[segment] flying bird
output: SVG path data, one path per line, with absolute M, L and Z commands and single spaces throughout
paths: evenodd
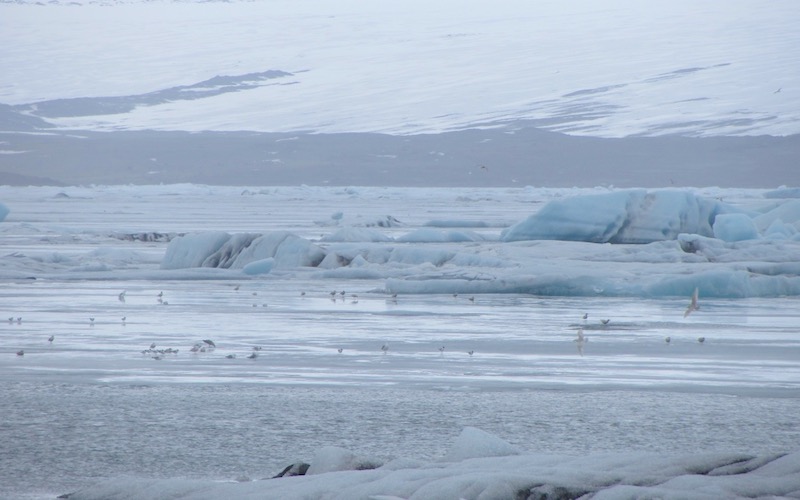
M 698 301 L 699 293 L 699 289 L 696 287 L 692 296 L 691 301 L 684 314 L 684 318 L 688 316 L 690 313 L 699 309 Z

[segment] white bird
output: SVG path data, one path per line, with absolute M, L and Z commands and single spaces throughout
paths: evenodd
M 577 337 L 574 341 L 577 345 L 578 351 L 581 356 L 583 356 L 583 348 L 585 343 L 589 340 L 585 338 L 583 329 L 579 328 L 577 332 Z
M 695 288 L 692 296 L 691 301 L 684 314 L 684 318 L 688 316 L 690 313 L 699 309 L 698 301 L 699 295 L 699 289 Z

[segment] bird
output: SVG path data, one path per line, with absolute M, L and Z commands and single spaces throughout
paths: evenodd
M 340 355 L 343 351 L 343 348 L 338 348 L 337 350 Z
M 54 340 L 54 335 L 50 335 L 48 339 L 48 341 L 51 345 Z
M 155 349 L 156 345 L 155 341 L 154 343 L 153 341 L 150 345 L 150 349 Z
M 699 309 L 698 301 L 699 295 L 699 289 L 696 287 L 691 298 L 691 301 L 684 314 L 684 318 L 688 316 L 690 313 Z
M 700 344 L 703 344 L 705 341 L 706 340 L 705 337 L 700 337 L 697 339 Z
M 89 319 L 90 323 L 90 325 L 94 325 L 95 318 L 94 317 L 90 317 Z
M 587 320 L 588 318 L 588 313 L 584 313 L 582 317 L 583 320 Z
M 579 328 L 577 332 L 577 338 L 573 340 L 575 341 L 577 345 L 578 351 L 581 356 L 583 356 L 583 348 L 585 343 L 589 340 L 585 338 L 583 329 Z
M 201 350 L 201 345 L 199 344 L 194 344 L 190 351 L 195 353 Z
M 229 359 L 235 359 L 236 357 L 236 355 L 234 354 L 230 354 L 226 355 L 226 358 Z
M 776 91 L 772 92 L 776 94 L 781 92 L 782 88 L 783 87 L 779 88 Z
M 381 349 L 385 355 L 387 353 L 389 349 L 388 344 L 383 344 L 381 347 Z
M 668 344 L 672 343 L 671 342 L 671 337 L 667 336 L 665 339 L 665 342 Z
M 457 298 L 458 297 L 458 293 L 453 293 L 452 296 L 453 298 Z
M 604 325 L 607 325 L 610 321 L 610 319 L 601 319 L 601 323 Z
M 24 350 L 20 349 L 22 350 L 17 351 L 16 355 L 19 356 L 23 356 L 24 354 Z
M 13 323 L 14 319 L 13 317 L 9 317 L 8 320 L 9 323 Z
M 475 299 L 474 296 L 470 296 L 468 299 L 469 301 L 474 303 Z
M 472 356 L 474 354 L 474 350 L 471 350 L 467 352 L 469 356 Z
M 22 322 L 22 317 L 17 317 L 16 319 L 16 323 L 19 324 L 23 323 Z
M 163 296 L 163 291 L 160 291 L 157 295 L 158 298 L 162 298 Z
M 121 319 L 122 324 L 124 325 L 126 322 L 126 316 L 123 316 Z
M 307 294 L 305 293 L 307 292 L 303 291 L 299 294 L 303 297 Z
M 249 359 L 256 359 L 258 357 L 258 353 L 256 352 L 252 352 L 251 354 L 246 357 Z
M 253 346 L 252 349 L 254 351 L 261 351 L 262 349 L 262 347 L 260 346 Z
M 438 348 L 439 352 L 443 354 L 443 353 L 445 349 L 445 348 L 446 347 L 442 346 Z
M 202 341 L 211 347 L 214 348 L 216 347 L 215 343 L 211 340 L 207 339 L 205 339 Z
M 125 302 L 126 295 L 126 291 L 124 289 L 118 296 L 118 300 L 121 302 Z

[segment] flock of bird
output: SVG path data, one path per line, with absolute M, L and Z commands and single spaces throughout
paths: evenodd
M 169 354 L 178 354 L 179 350 L 171 348 L 163 349 L 157 349 L 154 341 L 148 348 L 141 351 L 142 355 L 150 355 L 154 359 L 158 360 Z M 202 353 L 216 349 L 216 343 L 209 339 L 205 339 L 201 342 L 195 343 L 189 350 L 193 353 Z M 699 310 L 699 289 L 695 288 L 684 314 L 684 318 L 693 312 Z M 579 355 L 583 356 L 584 347 L 588 340 L 582 326 L 577 329 L 577 336 L 573 341 L 577 346 Z M 338 297 L 345 301 L 346 291 L 331 291 L 329 295 L 335 301 Z M 257 359 L 262 347 L 254 346 L 247 357 L 249 359 Z M 22 324 L 22 317 L 12 317 L 8 318 L 8 324 Z M 163 290 L 157 294 L 157 303 L 162 304 L 168 304 L 163 299 Z M 385 356 L 389 351 L 389 345 L 385 343 L 379 348 Z M 125 302 L 127 291 L 123 291 L 117 295 L 120 302 Z M 600 320 L 601 325 L 608 326 L 611 319 L 605 318 Z M 358 294 L 351 294 L 350 296 L 354 303 L 358 301 Z M 236 359 L 236 354 L 226 354 L 225 359 Z M 50 335 L 47 340 L 51 346 L 56 336 Z M 702 336 L 697 338 L 697 342 L 701 344 L 705 342 L 706 338 Z M 25 350 L 21 349 L 16 352 L 16 356 L 24 356 Z M 437 348 L 442 356 L 445 351 L 445 345 Z M 397 301 L 397 293 L 393 293 L 390 298 L 393 302 Z M 89 316 L 89 325 L 94 326 L 95 318 Z M 672 340 L 670 336 L 664 338 L 666 344 L 671 344 Z M 126 324 L 127 317 L 123 315 L 121 319 L 122 325 Z M 588 318 L 587 312 L 582 317 L 584 324 Z M 475 351 L 470 349 L 467 353 L 471 358 Z M 338 347 L 337 352 L 341 355 L 345 349 Z M 474 296 L 469 296 L 468 301 L 474 302 Z M 301 292 L 302 297 L 306 296 L 306 292 Z M 458 294 L 454 292 L 453 297 L 457 298 Z M 235 290 L 240 289 L 237 284 Z M 253 292 L 254 296 L 258 292 Z

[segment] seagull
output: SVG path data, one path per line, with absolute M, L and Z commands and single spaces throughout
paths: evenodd
M 472 356 L 474 354 L 474 350 L 471 350 L 467 352 L 469 356 Z
M 126 322 L 126 316 L 123 316 L 121 319 L 122 324 L 124 325 Z
M 238 291 L 240 289 L 240 285 L 236 285 L 234 288 L 235 291 Z
M 199 351 L 201 347 L 200 344 L 194 344 L 190 351 L 195 353 Z
M 307 292 L 303 291 L 299 294 L 303 297 L 307 294 L 305 293 Z
M 160 291 L 157 295 L 158 298 L 162 298 L 163 296 L 163 291 Z
M 121 302 L 125 302 L 126 295 L 126 291 L 125 290 L 118 295 L 118 300 Z
M 13 317 L 9 317 L 8 320 L 9 323 L 13 323 L 14 319 Z
M 383 344 L 381 347 L 381 349 L 385 355 L 387 353 L 389 349 L 388 344 Z
M 94 317 L 90 317 L 89 319 L 90 321 L 90 325 L 94 325 L 95 318 Z
M 246 357 L 249 359 L 256 359 L 258 357 L 258 353 L 257 352 L 253 352 L 248 356 Z
M 610 319 L 601 319 L 601 323 L 604 325 L 607 325 L 610 321 Z
M 705 337 L 700 337 L 697 339 L 700 344 L 701 342 L 701 344 L 705 342 Z
M 23 356 L 24 354 L 24 350 L 20 350 L 15 354 L 18 356 Z
M 215 348 L 216 346 L 214 342 L 211 340 L 205 339 L 202 341 L 211 347 Z
M 588 313 L 584 313 L 582 317 L 583 320 L 587 320 L 588 318 Z
M 577 338 L 573 340 L 575 341 L 577 345 L 578 351 L 581 356 L 583 356 L 583 348 L 585 343 L 589 340 L 585 338 L 584 333 L 582 328 L 579 328 L 577 332 Z
M 453 298 L 457 298 L 458 297 L 458 293 L 453 293 L 452 296 Z
M 156 345 L 156 343 L 154 342 L 150 344 L 150 349 L 155 349 Z
M 672 343 L 671 342 L 671 337 L 667 336 L 665 339 L 665 342 L 668 344 Z
M 783 87 L 779 88 L 776 91 L 772 92 L 776 94 L 781 92 L 782 88 Z
M 343 348 L 338 348 L 337 350 L 340 355 L 343 351 Z
M 230 354 L 226 355 L 226 358 L 229 359 L 235 359 L 236 357 L 236 355 L 234 354 Z
M 692 296 L 691 301 L 684 314 L 684 318 L 688 316 L 690 313 L 699 309 L 698 301 L 699 293 L 699 289 L 695 288 Z
M 468 298 L 469 301 L 474 303 L 475 299 L 474 296 L 472 296 Z
M 17 317 L 16 319 L 16 323 L 19 324 L 23 323 L 22 322 L 22 317 Z
M 441 347 L 440 347 L 437 349 L 441 352 L 440 353 L 444 354 L 443 353 L 445 349 L 445 347 L 443 346 Z
M 51 345 L 54 340 L 54 335 L 50 335 L 48 339 L 48 341 Z

